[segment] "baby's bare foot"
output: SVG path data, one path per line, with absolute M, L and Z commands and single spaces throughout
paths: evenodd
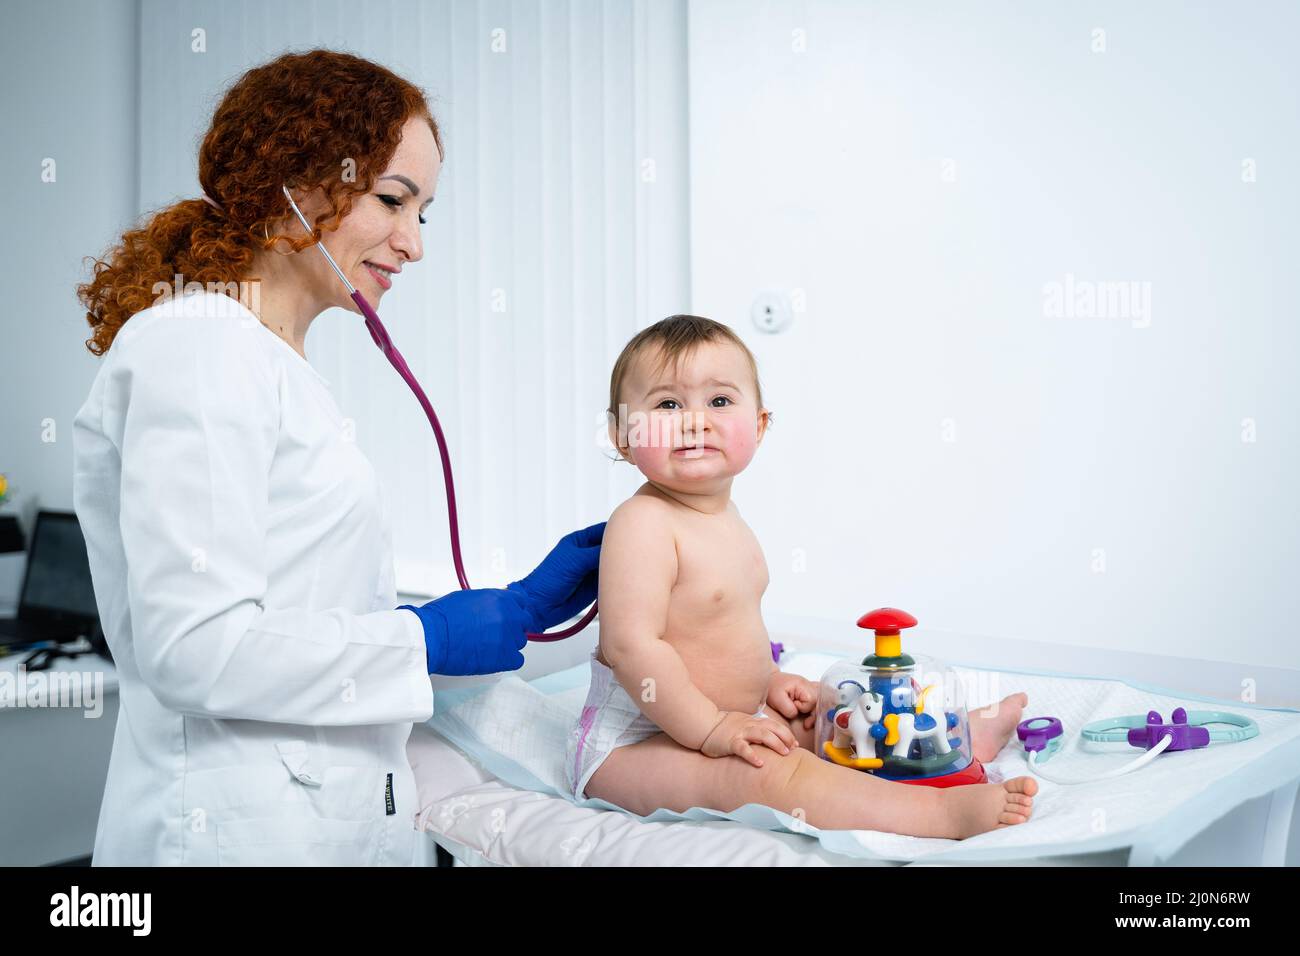
M 1009 695 L 995 705 L 968 712 L 974 757 L 984 763 L 992 761 L 1007 742 L 1022 717 L 1023 710 L 1028 701 L 1026 693 L 1021 692 Z
M 1026 822 L 1032 814 L 1032 798 L 1039 788 L 1033 777 L 1020 776 L 999 784 L 984 784 L 952 787 L 940 791 L 942 811 L 946 818 L 945 837 L 963 839 L 994 829 Z

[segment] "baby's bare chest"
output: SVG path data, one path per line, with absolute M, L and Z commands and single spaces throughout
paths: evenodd
M 721 709 L 752 713 L 763 701 L 772 666 L 770 646 L 761 613 L 761 599 L 770 579 L 759 541 L 739 518 L 732 523 L 715 522 L 702 529 L 690 523 L 677 531 L 678 577 L 670 597 L 666 639 L 679 652 L 694 684 Z
M 769 583 L 769 573 L 762 550 L 752 531 L 739 519 L 705 530 L 688 524 L 678 530 L 678 579 L 670 598 L 670 620 L 675 617 L 682 623 L 692 622 L 696 627 L 714 625 L 735 619 L 749 623 L 759 612 L 761 599 Z

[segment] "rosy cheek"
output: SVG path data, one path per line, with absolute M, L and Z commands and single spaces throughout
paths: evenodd
M 734 466 L 744 467 L 754 456 L 757 446 L 757 430 L 755 424 L 739 421 L 730 421 L 718 428 L 724 440 L 724 445 L 728 458 Z
M 672 446 L 655 443 L 642 445 L 631 448 L 630 453 L 633 461 L 639 470 L 648 475 L 654 476 L 667 472 Z

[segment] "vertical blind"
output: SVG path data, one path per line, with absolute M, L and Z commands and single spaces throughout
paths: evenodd
M 374 59 L 427 90 L 448 151 L 423 237 L 424 261 L 407 265 L 381 303 L 385 323 L 434 403 L 449 441 L 467 572 L 474 586 L 499 585 L 526 573 L 564 533 L 604 519 L 640 482 L 602 443 L 609 372 L 621 347 L 637 330 L 666 315 L 688 310 L 689 283 L 685 0 L 372 2 L 362 7 L 334 0 L 288 5 L 142 2 L 141 12 L 140 193 L 144 211 L 197 193 L 196 151 L 224 89 L 246 69 L 286 51 L 326 46 Z M 434 440 L 417 403 L 372 344 L 358 316 L 332 309 L 317 319 L 307 339 L 307 358 L 325 377 L 380 476 L 394 536 L 400 590 L 434 595 L 454 588 L 441 469 Z

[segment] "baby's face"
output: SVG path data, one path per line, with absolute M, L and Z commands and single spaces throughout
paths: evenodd
M 756 386 L 746 357 L 730 342 L 704 342 L 683 356 L 676 370 L 671 366 L 656 374 L 656 354 L 638 356 L 623 383 L 620 399 L 628 412 L 622 432 L 617 421 L 611 424 L 611 439 L 650 481 L 669 488 L 694 492 L 706 491 L 745 470 L 765 434 L 768 410 L 758 408 Z

